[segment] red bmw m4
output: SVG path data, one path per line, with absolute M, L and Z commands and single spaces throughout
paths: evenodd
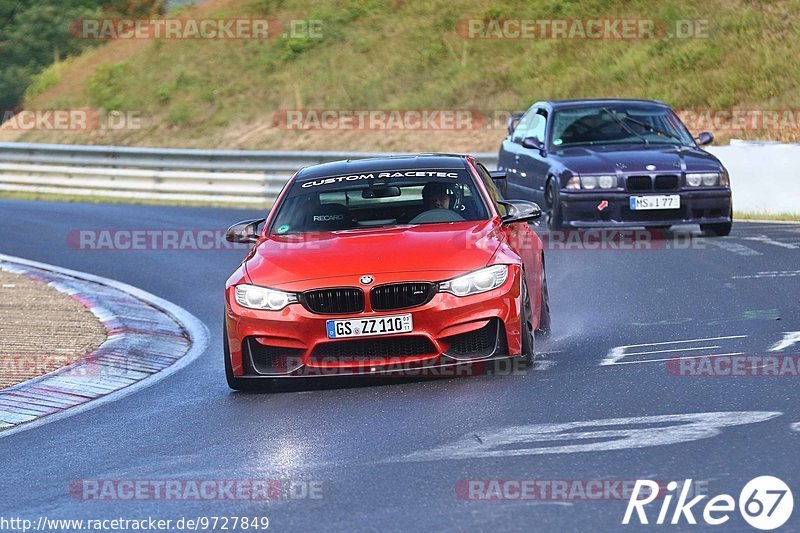
M 230 227 L 227 237 L 229 241 L 255 243 L 245 259 L 226 283 L 224 342 L 226 378 L 231 389 L 250 389 L 280 378 L 356 375 L 418 375 L 426 369 L 442 369 L 513 358 L 531 362 L 535 356 L 535 332 L 546 334 L 551 327 L 542 243 L 528 222 L 542 215 L 538 206 L 528 201 L 503 199 L 485 166 L 468 155 L 424 154 L 332 162 L 301 169 L 287 182 L 266 219 L 248 220 Z

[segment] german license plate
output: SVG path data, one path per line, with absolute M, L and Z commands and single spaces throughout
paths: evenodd
M 337 320 L 328 320 L 326 323 L 327 335 L 329 339 L 340 338 L 357 337 L 383 335 L 413 332 L 412 314 L 405 314 L 403 315 L 397 315 L 377 317 Z
M 650 195 L 646 196 L 630 196 L 630 210 L 649 210 L 672 209 L 676 209 L 680 208 L 680 195 Z

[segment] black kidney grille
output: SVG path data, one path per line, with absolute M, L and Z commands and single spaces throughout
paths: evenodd
M 436 353 L 436 348 L 427 337 L 419 336 L 399 336 L 391 338 L 357 339 L 323 343 L 316 346 L 312 354 L 313 359 L 328 357 L 352 360 L 368 360 L 374 358 L 390 358 L 414 356 L 431 355 Z
M 313 290 L 304 292 L 301 299 L 304 306 L 311 312 L 321 314 L 344 314 L 359 313 L 364 310 L 364 294 L 362 290 L 358 288 L 346 288 L 334 288 Z
M 678 175 L 660 175 L 655 177 L 654 186 L 655 190 L 677 190 L 680 180 Z
M 432 297 L 435 292 L 435 284 L 426 282 L 415 282 L 411 283 L 402 283 L 388 284 L 374 287 L 371 291 L 370 296 L 371 305 L 374 310 L 379 311 L 395 310 L 415 307 L 427 303 Z
M 627 182 L 628 190 L 633 191 L 647 191 L 652 190 L 653 185 L 651 176 L 645 175 L 635 175 L 627 177 Z

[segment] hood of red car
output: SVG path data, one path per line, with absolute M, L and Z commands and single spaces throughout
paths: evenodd
M 505 236 L 496 221 L 486 221 L 420 225 L 338 231 L 301 235 L 272 236 L 260 242 L 244 265 L 251 283 L 263 286 L 299 290 L 298 282 L 320 280 L 312 286 L 326 286 L 324 279 L 390 273 L 409 272 L 409 279 L 420 279 L 414 273 L 440 271 L 439 280 L 486 266 Z

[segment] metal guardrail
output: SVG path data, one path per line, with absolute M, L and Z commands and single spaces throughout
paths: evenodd
M 23 191 L 37 193 L 120 198 L 250 205 L 270 205 L 289 177 L 299 168 L 330 161 L 392 155 L 398 154 L 378 152 L 201 150 L 15 143 L 0 143 L 0 191 Z M 709 147 L 708 151 L 718 156 L 730 171 L 737 213 L 769 214 L 800 214 L 800 189 L 795 170 L 800 164 L 800 145 L 777 144 L 733 140 L 730 146 Z M 496 153 L 475 153 L 489 169 L 496 168 Z
M 16 143 L 0 143 L 0 190 L 70 195 L 225 203 L 270 204 L 293 172 L 302 167 L 337 160 L 376 157 L 398 154 L 381 152 L 333 152 L 212 150 L 173 149 Z M 496 154 L 476 154 L 490 169 L 496 166 Z

